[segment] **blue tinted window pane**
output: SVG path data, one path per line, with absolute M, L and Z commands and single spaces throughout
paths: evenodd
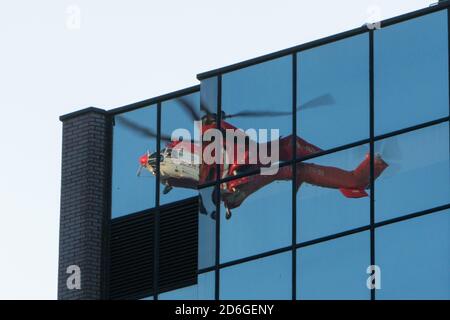
M 376 229 L 376 263 L 381 269 L 381 289 L 376 291 L 376 299 L 450 299 L 450 210 L 444 211 L 390 225 Z
M 215 215 L 216 207 L 215 203 L 216 201 L 213 196 L 214 187 L 199 190 L 200 203 L 199 206 L 199 217 L 198 228 L 199 232 L 198 239 L 198 268 L 201 269 L 215 265 L 215 258 L 216 224 Z
M 445 10 L 381 29 L 375 32 L 374 44 L 375 104 L 375 135 L 397 130 L 449 115 L 448 100 L 448 60 L 447 11 Z
M 297 299 L 370 299 L 370 291 L 366 285 L 368 275 L 366 271 L 370 264 L 370 232 L 363 232 L 298 249 L 297 254 Z
M 200 113 L 202 124 L 202 128 L 201 132 L 202 134 L 209 129 L 217 129 L 217 118 L 218 86 L 218 82 L 217 77 L 202 80 L 200 87 L 200 96 L 201 94 L 200 103 Z M 205 163 L 202 156 L 202 161 L 200 166 L 199 179 L 199 185 L 201 185 L 212 181 L 216 179 L 216 173 L 214 169 L 214 163 L 212 165 Z M 210 142 L 201 140 L 202 146 L 202 153 Z
M 142 300 L 154 300 L 154 297 L 152 296 L 150 296 L 145 298 L 139 299 Z
M 161 137 L 171 137 L 173 133 L 177 139 L 182 133 L 179 129 L 186 130 L 190 137 L 183 137 L 183 142 L 179 144 L 175 144 L 170 141 L 161 141 L 161 151 L 162 155 L 160 165 L 160 204 L 164 204 L 192 197 L 197 195 L 198 175 L 199 164 L 189 160 L 193 158 L 186 155 L 194 152 L 188 138 L 195 141 L 194 134 L 194 121 L 196 117 L 192 115 L 189 107 L 199 112 L 200 93 L 194 93 L 183 97 L 163 102 L 161 108 Z M 179 134 L 174 133 L 179 132 Z
M 298 77 L 297 94 L 298 100 L 297 127 L 299 136 L 323 149 L 327 149 L 359 140 L 369 138 L 369 47 L 368 34 L 363 34 L 298 53 Z
M 287 179 L 291 179 L 291 166 L 280 167 L 277 175 L 254 175 L 229 182 L 235 185 L 235 191 L 230 193 L 222 192 L 221 198 L 222 202 L 221 210 L 220 239 L 221 246 L 220 253 L 222 263 L 286 246 L 291 245 L 292 241 L 292 181 L 277 180 L 283 174 Z M 231 209 L 231 218 L 226 219 L 226 211 L 224 205 Z
M 152 173 L 148 170 L 142 169 L 140 176 L 137 176 L 137 171 L 140 166 L 140 157 L 146 154 L 147 150 L 150 154 L 156 151 L 156 138 L 142 133 L 141 128 L 151 131 L 156 134 L 157 120 L 157 109 L 155 105 L 147 107 L 115 116 L 115 124 L 113 128 L 113 152 L 112 185 L 112 218 L 150 208 L 155 206 L 155 179 Z
M 286 145 L 287 152 L 280 151 L 279 156 L 281 161 L 292 159 L 292 147 L 288 147 L 292 137 L 292 56 L 287 56 L 229 73 L 224 74 L 222 79 L 222 110 L 224 113 L 222 127 L 226 127 L 227 124 L 243 130 L 254 129 L 258 131 L 258 135 L 251 137 L 253 141 L 262 143 L 273 140 L 277 140 L 280 135 L 286 138 L 280 141 Z M 278 129 L 279 136 L 271 135 L 271 129 Z M 241 166 L 241 171 L 246 171 L 251 169 Z M 264 133 L 259 131 L 259 129 L 265 129 L 269 131 Z M 251 110 L 251 114 L 245 113 Z M 279 116 L 272 113 L 279 113 Z
M 198 275 L 198 284 L 191 286 L 182 288 L 168 292 L 162 293 L 157 297 L 161 300 L 214 300 L 215 276 L 215 272 L 209 272 L 202 274 Z
M 385 172 L 376 180 L 375 196 L 376 204 L 376 220 L 380 221 L 450 203 L 450 172 L 449 149 L 449 123 L 444 123 L 379 141 L 375 145 L 375 151 L 380 154 L 389 165 Z
M 228 115 L 246 110 L 262 111 L 277 111 L 290 113 L 292 110 L 292 56 L 287 56 L 236 71 L 224 74 L 222 80 L 222 110 Z M 284 116 L 276 117 L 271 116 L 263 117 L 256 116 L 244 117 L 236 117 L 229 121 L 235 126 L 242 129 L 253 128 L 275 128 L 280 129 L 280 134 L 284 136 L 292 133 L 292 128 L 290 114 Z
M 278 299 L 287 300 L 292 298 L 292 256 L 291 252 L 287 252 L 237 265 L 222 269 L 220 276 L 220 299 L 228 300 L 229 299 L 245 299 L 252 300 L 259 299 L 263 300 L 268 299 Z
M 370 160 L 367 156 L 369 152 L 369 145 L 363 145 L 351 149 L 309 160 L 297 166 L 297 178 L 301 185 L 297 195 L 297 238 L 298 242 L 306 241 L 366 225 L 370 223 L 370 202 L 369 191 L 365 189 L 370 181 Z
M 201 116 L 207 115 L 209 113 L 217 113 L 217 108 L 218 94 L 217 96 L 218 88 L 218 82 L 217 77 L 212 77 L 214 78 L 210 78 L 202 80 L 200 86 L 201 103 L 200 110 Z

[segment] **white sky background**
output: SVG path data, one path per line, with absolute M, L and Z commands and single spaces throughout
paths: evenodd
M 0 264 L 0 299 L 56 299 L 59 225 L 61 138 L 62 126 L 58 119 L 60 115 L 89 106 L 111 109 L 197 84 L 196 74 L 358 27 L 372 19 L 368 9 L 375 4 L 380 10 L 380 18 L 384 19 L 425 7 L 438 0 L 322 0 L 318 1 L 296 0 L 189 0 L 133 0 L 123 1 L 101 0 L 27 0 L 0 0 Z M 69 15 L 66 8 L 75 4 L 81 11 L 80 29 L 69 29 L 66 24 Z

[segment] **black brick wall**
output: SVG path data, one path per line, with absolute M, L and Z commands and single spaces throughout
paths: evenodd
M 110 121 L 106 112 L 100 109 L 88 108 L 60 118 L 63 123 L 61 198 L 59 254 L 58 299 L 103 299 L 104 271 L 104 259 L 109 211 L 108 205 L 110 144 Z M 65 270 L 71 265 L 78 265 L 81 269 L 81 290 L 69 290 L 66 285 L 68 275 Z

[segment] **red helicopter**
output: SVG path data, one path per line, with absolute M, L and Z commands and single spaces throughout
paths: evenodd
M 169 136 L 161 134 L 160 139 L 167 142 L 166 147 L 160 150 L 160 181 L 165 187 L 162 194 L 170 192 L 174 187 L 179 188 L 197 189 L 198 185 L 214 180 L 217 174 L 216 169 L 216 164 L 208 164 L 198 160 L 208 143 L 195 141 L 172 140 Z M 337 189 L 347 198 L 359 198 L 368 196 L 366 190 L 370 182 L 370 155 L 366 154 L 361 163 L 354 170 L 349 171 L 334 167 L 302 162 L 296 165 L 296 190 L 304 183 L 322 187 Z M 226 210 L 226 218 L 230 219 L 232 215 L 231 210 L 240 206 L 246 198 L 258 190 L 275 181 L 286 180 L 291 180 L 293 176 L 293 166 L 281 166 L 275 174 L 269 175 L 256 174 L 235 179 L 221 184 L 219 190 L 214 190 L 212 200 L 216 203 L 214 194 L 220 191 L 220 198 Z M 256 163 L 251 164 L 249 160 L 251 156 L 248 146 L 250 138 L 241 130 L 229 123 L 226 119 L 240 117 L 270 117 L 291 115 L 291 112 L 262 111 L 250 111 L 246 110 L 235 114 L 228 114 L 222 112 L 220 125 L 221 131 L 232 130 L 238 135 L 244 136 L 246 143 L 244 154 L 245 162 L 237 161 L 236 157 L 238 145 L 234 144 L 234 158 L 220 165 L 220 177 L 224 178 L 238 175 L 249 170 L 255 170 L 268 166 L 261 163 L 258 157 Z M 293 143 L 295 143 L 296 157 L 301 158 L 323 151 L 323 150 L 297 136 L 290 135 L 279 139 L 279 161 L 287 161 L 293 158 Z M 201 116 L 193 105 L 181 97 L 177 100 L 193 120 L 201 120 L 201 126 L 200 130 L 202 134 L 210 129 L 217 128 L 217 115 L 206 108 L 203 102 L 201 109 L 205 114 Z M 151 174 L 156 175 L 156 166 L 157 152 L 151 153 L 147 151 L 139 160 L 138 177 L 143 169 L 147 169 Z M 125 126 L 143 135 L 154 138 L 156 133 L 123 117 L 119 116 L 115 119 Z M 334 104 L 334 99 L 327 94 L 309 101 L 296 109 L 299 110 L 323 105 Z M 374 160 L 374 178 L 378 178 L 388 166 L 378 153 Z M 225 154 L 232 149 L 224 142 L 221 151 Z M 200 198 L 200 213 L 207 214 L 205 207 Z M 268 142 L 265 147 L 270 151 L 272 142 Z M 254 142 L 258 149 L 263 144 Z M 211 212 L 211 217 L 215 219 L 215 212 Z

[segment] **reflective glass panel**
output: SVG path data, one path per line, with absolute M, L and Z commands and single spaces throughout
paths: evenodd
M 199 230 L 198 241 L 198 268 L 201 269 L 215 265 L 216 231 L 216 223 L 215 216 L 216 208 L 214 196 L 214 187 L 199 189 L 200 204 L 199 205 L 199 217 L 198 226 Z
M 264 300 L 268 299 L 279 300 L 277 299 L 287 300 L 292 299 L 292 256 L 291 252 L 287 252 L 267 257 L 221 269 L 220 280 L 220 298 L 225 300 L 230 299 L 237 300 L 241 299 L 250 300 Z
M 200 107 L 199 109 L 201 121 L 201 146 L 202 144 L 201 152 L 202 156 L 199 174 L 199 185 L 201 185 L 216 180 L 217 172 L 216 173 L 215 161 L 205 161 L 203 154 L 209 154 L 214 155 L 216 154 L 208 149 L 213 140 L 210 138 L 206 139 L 208 130 L 213 130 L 218 128 L 217 124 L 218 92 L 218 80 L 217 77 L 201 80 L 200 101 Z M 202 138 L 206 133 L 205 139 Z
M 370 137 L 369 135 L 369 37 L 366 33 L 298 53 L 297 84 L 298 109 L 297 118 L 297 131 L 299 136 L 322 149 L 328 149 Z M 297 156 L 305 154 L 303 153 L 297 152 Z
M 196 196 L 197 192 L 199 169 L 199 158 L 198 149 L 194 144 L 196 140 L 194 136 L 194 121 L 198 119 L 200 99 L 200 93 L 195 93 L 178 98 L 163 102 L 161 108 L 161 135 L 162 139 L 174 136 L 172 141 L 162 140 L 160 145 L 162 155 L 160 165 L 160 204 L 164 204 L 191 197 Z
M 292 56 L 287 56 L 224 74 L 222 78 L 222 127 L 231 130 L 238 128 L 244 130 L 254 143 L 265 143 L 273 140 L 277 141 L 280 136 L 284 138 L 280 142 L 280 150 L 272 162 L 288 160 L 292 159 L 292 148 L 291 144 L 292 132 Z M 245 172 L 253 169 L 255 165 L 259 163 L 262 157 L 260 152 L 254 161 L 246 161 L 247 166 L 239 166 L 238 171 Z M 230 146 L 227 141 L 225 149 L 230 150 Z M 272 128 L 278 132 L 271 132 Z
M 450 299 L 450 210 L 435 213 L 382 227 L 376 229 L 376 263 L 381 269 L 381 289 L 376 291 L 376 299 Z
M 316 299 L 320 300 L 331 299 L 342 299 L 363 300 L 370 299 L 370 291 L 365 284 L 369 275 L 365 272 L 370 263 L 370 232 L 363 232 L 309 246 L 297 250 L 297 299 Z
M 401 129 L 449 115 L 448 80 L 448 60 L 447 9 L 387 27 L 375 31 L 374 40 L 375 110 L 375 134 L 377 135 Z
M 115 124 L 113 128 L 113 153 L 112 176 L 112 218 L 147 209 L 155 206 L 155 177 L 153 173 L 157 165 L 153 162 L 149 162 L 149 158 L 155 152 L 156 148 L 157 109 L 156 104 L 129 112 L 117 115 L 114 117 Z M 139 175 L 136 173 L 139 169 Z
M 198 277 L 198 283 L 195 285 L 163 293 L 158 296 L 158 299 L 163 300 L 214 300 L 215 276 L 215 272 L 207 272 L 209 273 L 199 274 Z
M 450 203 L 450 172 L 449 149 L 449 122 L 407 133 L 376 142 L 375 151 L 382 156 L 389 166 L 381 176 L 376 180 L 375 193 L 375 200 L 376 220 L 380 221 Z
M 369 191 L 365 189 L 370 182 L 370 170 L 369 145 L 362 145 L 357 147 L 309 160 L 297 166 L 297 177 L 300 188 L 297 194 L 297 241 L 302 242 L 370 224 L 370 200 Z
M 220 254 L 222 263 L 286 246 L 292 244 L 292 195 L 291 166 L 280 167 L 276 175 L 252 175 L 241 179 L 233 180 L 222 186 L 221 193 Z M 227 214 L 227 209 L 231 215 Z

